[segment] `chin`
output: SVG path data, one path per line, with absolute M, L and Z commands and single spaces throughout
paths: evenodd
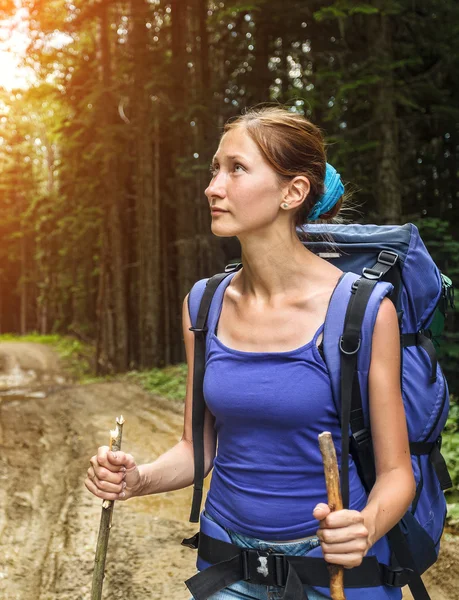
M 218 237 L 235 237 L 238 233 L 233 229 L 229 227 L 220 226 L 219 224 L 213 223 L 211 225 L 211 230 L 212 234 Z

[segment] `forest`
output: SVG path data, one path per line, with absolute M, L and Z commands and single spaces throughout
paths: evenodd
M 415 222 L 440 269 L 455 282 L 459 281 L 458 197 L 459 151 L 459 4 L 454 0 L 338 0 L 334 1 L 264 0 L 51 0 L 7 0 L 0 6 L 2 44 L 18 26 L 27 40 L 20 61 L 30 74 L 27 85 L 0 88 L 0 333 L 66 333 L 95 344 L 95 369 L 102 374 L 157 367 L 184 361 L 180 306 L 195 281 L 220 271 L 239 254 L 238 240 L 217 238 L 210 233 L 210 218 L 204 190 L 209 180 L 209 165 L 226 120 L 259 103 L 281 104 L 310 118 L 324 130 L 329 160 L 340 172 L 357 208 L 352 214 L 352 221 L 383 224 Z M 440 350 L 452 391 L 459 392 L 458 372 L 454 365 L 459 355 L 457 320 L 454 311 L 448 316 L 447 334 Z
M 181 437 L 187 374 L 182 327 L 182 302 L 196 281 L 222 271 L 227 264 L 241 258 L 238 240 L 212 235 L 208 201 L 204 192 L 211 178 L 209 169 L 226 122 L 257 106 L 281 106 L 307 117 L 323 130 L 328 160 L 341 174 L 351 205 L 343 214 L 345 222 L 385 225 L 414 223 L 440 270 L 459 288 L 459 6 L 458 0 L 1 0 L 0 5 L 0 455 L 2 482 L 0 490 L 0 596 L 28 600 L 70 600 L 89 598 L 101 502 L 83 486 L 90 456 L 106 441 L 115 416 L 124 414 L 123 449 L 145 464 L 172 447 Z M 196 533 L 194 524 L 185 523 L 191 499 L 189 488 L 137 499 L 131 504 L 117 503 L 105 584 L 106 597 L 138 599 L 190 598 L 182 581 L 195 571 L 195 556 L 177 542 Z M 443 451 L 453 483 L 447 494 L 448 514 L 439 562 L 427 572 L 426 581 L 432 600 L 458 598 L 459 564 L 459 316 L 457 306 L 450 308 L 437 351 L 449 385 L 451 410 L 443 435 Z

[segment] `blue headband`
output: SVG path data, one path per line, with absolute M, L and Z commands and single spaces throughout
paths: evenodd
M 326 171 L 324 185 L 325 191 L 316 202 L 308 216 L 308 220 L 312 221 L 318 219 L 320 215 L 322 215 L 330 211 L 337 203 L 343 194 L 344 190 L 344 186 L 339 175 L 334 167 L 328 163 L 326 163 Z

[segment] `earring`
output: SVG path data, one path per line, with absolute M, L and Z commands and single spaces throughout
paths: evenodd
M 288 203 L 285 202 L 281 204 L 282 208 L 287 209 L 289 207 Z

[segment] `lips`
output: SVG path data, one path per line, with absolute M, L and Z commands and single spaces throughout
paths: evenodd
M 228 212 L 228 211 L 221 209 L 215 208 L 211 208 L 211 213 L 213 214 L 224 213 Z

